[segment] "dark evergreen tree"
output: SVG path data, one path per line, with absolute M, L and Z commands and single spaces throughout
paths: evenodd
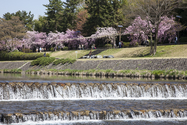
M 48 26 L 47 28 L 48 24 L 47 17 L 43 16 L 39 16 L 39 19 L 34 20 L 34 24 L 35 24 L 34 26 L 34 30 L 40 32 L 48 32 Z
M 51 32 L 50 31 L 54 32 L 59 31 L 61 30 L 61 26 L 60 26 L 61 24 L 59 23 L 60 13 L 64 12 L 63 11 L 63 2 L 60 0 L 49 0 L 49 4 L 45 5 L 44 5 L 47 9 L 46 8 L 47 12 L 45 14 L 47 15 L 46 20 L 47 18 L 47 32 Z
M 87 7 L 84 9 L 87 9 L 90 16 L 87 20 L 89 20 L 85 23 L 84 28 L 84 32 L 88 34 L 86 35 L 90 35 L 94 33 L 95 33 L 97 27 L 117 27 L 117 25 L 122 25 L 124 20 L 124 17 L 122 11 L 122 7 L 125 3 L 125 0 L 87 0 L 86 3 Z
M 8 20 L 12 19 L 12 16 L 18 16 L 20 20 L 21 21 L 26 25 L 24 26 L 28 29 L 26 30 L 33 30 L 33 24 L 34 26 L 33 22 L 34 14 L 31 14 L 31 10 L 28 14 L 26 11 L 18 11 L 15 13 L 10 14 L 9 12 L 4 14 L 4 16 L 3 14 L 4 19 Z
M 64 32 L 68 29 L 75 29 L 76 27 L 76 21 L 77 7 L 81 0 L 66 0 L 66 2 L 64 2 L 64 10 L 62 14 L 61 12 L 61 19 L 62 27 Z

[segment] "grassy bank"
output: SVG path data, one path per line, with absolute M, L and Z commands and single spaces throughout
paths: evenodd
M 173 57 L 177 58 L 175 57 L 187 58 L 187 45 L 169 45 L 165 46 L 158 46 L 157 48 L 157 52 L 155 56 L 151 56 L 149 55 L 150 49 L 150 47 L 138 47 L 128 48 L 124 48 L 118 49 L 120 48 L 114 49 L 107 49 L 104 51 L 98 54 L 99 55 L 112 55 L 116 58 L 149 58 L 164 57 L 162 58 L 168 57 L 172 58 Z M 65 58 L 76 59 L 76 54 L 75 52 L 76 50 L 71 50 L 73 51 L 61 51 L 50 53 L 51 58 L 52 57 L 61 58 Z M 78 50 L 77 58 L 79 58 L 89 53 L 90 50 Z

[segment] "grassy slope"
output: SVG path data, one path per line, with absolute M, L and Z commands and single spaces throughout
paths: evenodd
M 70 51 L 59 51 L 50 53 L 50 57 L 63 58 L 65 58 L 76 59 L 76 55 L 75 51 L 79 52 L 77 54 L 77 58 L 79 58 L 87 54 L 89 54 L 90 50 L 70 50 L 72 51 L 68 50 Z
M 142 58 L 142 57 L 146 58 L 163 57 L 186 57 L 187 59 L 187 45 L 169 45 L 167 46 L 158 46 L 157 49 L 157 53 L 156 55 L 152 57 L 149 55 L 150 47 L 139 47 L 131 48 L 113 49 L 108 49 L 104 51 L 97 55 L 112 55 L 116 58 Z M 60 51 L 51 53 L 51 57 L 64 58 L 68 58 L 75 59 L 76 57 L 75 51 L 77 50 L 73 50 L 71 51 Z M 77 57 L 79 58 L 89 53 L 89 50 L 78 50 L 78 55 Z

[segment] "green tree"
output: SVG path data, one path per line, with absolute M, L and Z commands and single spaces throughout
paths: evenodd
M 84 26 L 84 32 L 88 33 L 87 34 L 87 35 L 91 35 L 91 34 L 95 33 L 97 27 L 117 27 L 117 25 L 122 25 L 124 21 L 124 16 L 122 12 L 122 8 L 125 3 L 125 0 L 101 0 L 103 1 L 97 0 L 90 0 L 86 1 L 86 3 L 87 7 L 84 9 L 87 9 L 90 16 L 87 20 L 87 21 Z
M 33 24 L 34 26 L 33 22 L 34 14 L 31 14 L 31 10 L 28 14 L 26 11 L 20 11 L 20 10 L 16 12 L 11 14 L 8 12 L 3 15 L 4 19 L 8 20 L 12 19 L 12 16 L 18 16 L 20 21 L 22 21 L 25 25 L 25 27 L 29 30 L 33 30 Z
M 26 29 L 22 21 L 19 20 L 19 18 L 20 17 L 12 16 L 10 20 L 6 20 L 2 18 L 0 18 L 0 46 L 3 50 L 12 50 L 19 45 L 19 40 L 20 40 L 25 36 L 26 30 Z
M 34 26 L 34 30 L 40 32 L 48 32 L 48 26 L 47 28 L 48 23 L 47 18 L 44 16 L 39 16 L 39 19 L 34 20 L 34 24 L 35 24 Z
M 62 26 L 64 32 L 68 29 L 75 29 L 76 27 L 76 20 L 77 16 L 76 16 L 78 12 L 78 9 L 77 8 L 79 4 L 82 0 L 66 0 L 66 2 L 64 2 L 64 11 L 65 12 L 61 13 L 62 19 L 61 17 L 61 22 L 63 26 L 63 28 Z
M 61 26 L 60 26 L 61 24 L 59 23 L 59 19 L 61 15 L 59 14 L 63 12 L 63 2 L 60 0 L 49 0 L 49 4 L 45 5 L 42 6 L 45 6 L 47 9 L 46 8 L 47 12 L 45 14 L 47 15 L 46 20 L 47 18 L 47 27 L 46 25 L 48 32 L 52 31 L 53 32 L 59 31 L 61 30 Z

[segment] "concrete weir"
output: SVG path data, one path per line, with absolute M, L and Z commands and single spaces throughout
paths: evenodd
M 0 83 L 0 100 L 15 100 L 19 99 L 20 100 L 41 99 L 129 99 L 133 98 L 133 99 L 137 98 L 162 99 L 167 98 L 167 99 L 171 98 L 172 99 L 183 99 L 187 98 L 187 84 L 185 83 L 177 83 L 179 84 L 171 83 L 117 83 L 56 83 L 52 82 L 48 83 L 42 82 L 44 83 L 34 82 L 2 82 L 4 83 Z
M 76 82 L 63 82 L 42 81 L 38 82 L 20 81 L 15 81 L 5 82 L 1 81 L 0 86 L 0 124 L 11 124 L 15 123 L 23 124 L 27 122 L 35 122 L 33 123 L 41 122 L 41 124 L 45 122 L 54 121 L 64 121 L 68 122 L 77 121 L 94 121 L 103 120 L 107 121 L 116 120 L 116 121 L 123 120 L 149 120 L 156 119 L 160 120 L 165 119 L 180 119 L 187 120 L 187 83 L 145 83 L 141 82 L 131 83 L 110 83 L 105 82 L 101 83 L 96 82 L 86 82 L 82 83 Z
M 108 111 L 103 110 L 101 111 L 91 111 L 87 110 L 79 111 L 71 111 L 67 112 L 63 111 L 43 112 L 42 112 L 21 113 L 3 114 L 0 115 L 1 123 L 8 124 L 14 123 L 18 123 L 30 121 L 38 122 L 39 121 L 51 121 L 49 120 L 57 121 L 62 120 L 60 121 L 65 121 L 86 120 L 86 121 L 91 120 L 112 120 L 127 119 L 125 120 L 132 119 L 140 119 L 138 120 L 145 119 L 151 119 L 158 118 L 156 119 L 169 118 L 183 118 L 187 117 L 187 110 L 174 109 L 172 110 L 153 110 L 150 109 L 146 110 L 126 110 L 122 111 L 118 110 Z

